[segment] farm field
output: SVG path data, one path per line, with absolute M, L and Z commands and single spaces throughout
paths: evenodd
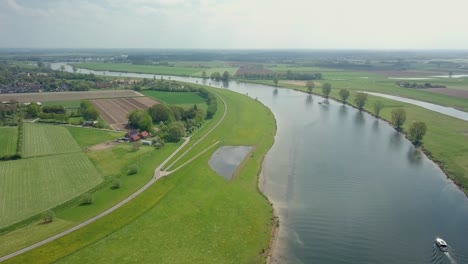
M 81 151 L 81 149 L 67 129 L 63 126 L 28 123 L 24 123 L 24 130 L 23 155 L 25 157 L 42 156 L 47 155 L 68 153 Z
M 204 99 L 194 92 L 168 92 L 162 91 L 146 90 L 142 92 L 144 95 L 154 99 L 155 100 L 163 102 L 167 104 L 178 104 L 176 105 L 185 104 L 203 104 L 205 103 Z
M 141 97 L 139 98 L 128 98 L 106 99 L 98 99 L 90 101 L 96 108 L 103 119 L 112 129 L 123 129 L 128 122 L 128 115 L 131 111 L 139 109 L 147 109 L 153 105 L 159 103 L 147 97 Z
M 18 127 L 0 127 L 0 157 L 7 155 L 12 155 L 16 153 L 18 136 Z
M 35 102 L 56 101 L 60 102 L 67 101 L 74 101 L 86 99 L 113 98 L 134 97 L 138 97 L 143 96 L 138 93 L 131 90 L 100 90 L 102 91 L 66 92 L 55 92 L 33 93 L 4 94 L 0 94 L 0 101 L 4 101 L 15 100 L 21 103 L 26 102 Z
M 71 100 L 67 101 L 46 101 L 42 102 L 43 107 L 44 106 L 57 105 L 61 105 L 65 107 L 67 109 L 78 109 L 80 106 L 80 100 Z
M 216 263 L 263 263 L 266 257 L 262 252 L 268 247 L 272 227 L 271 214 L 272 209 L 267 200 L 258 191 L 257 184 L 258 174 L 265 154 L 272 144 L 275 132 L 275 121 L 268 109 L 251 98 L 228 91 L 218 91 L 227 102 L 229 111 L 225 119 L 217 129 L 204 140 L 210 143 L 224 138 L 223 144 L 233 144 L 252 145 L 256 147 L 255 154 L 248 159 L 234 180 L 227 182 L 210 169 L 207 162 L 216 147 L 202 155 L 191 164 L 172 175 L 159 181 L 135 199 L 117 211 L 84 228 L 35 250 L 26 253 L 6 263 L 21 263 L 39 259 L 44 263 L 58 261 L 62 263 L 94 262 L 100 263 L 137 261 L 143 263 L 206 263 L 216 259 Z M 219 118 L 223 111 L 218 110 L 215 119 Z M 258 115 L 251 115 L 252 111 Z
M 0 192 L 1 196 L 0 205 L 0 227 L 4 227 L 43 211 L 73 198 L 100 183 L 102 180 L 97 170 L 84 153 L 74 153 L 0 162 Z

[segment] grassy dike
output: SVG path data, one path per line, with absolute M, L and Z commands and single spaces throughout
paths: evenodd
M 468 122 L 442 114 L 428 110 L 418 106 L 376 96 L 368 95 L 368 100 L 365 106 L 364 110 L 370 113 L 373 113 L 373 106 L 375 101 L 382 101 L 385 107 L 381 110 L 380 117 L 384 120 L 390 123 L 391 117 L 391 111 L 396 108 L 401 108 L 405 109 L 407 115 L 407 119 L 403 127 L 404 131 L 408 131 L 410 124 L 415 121 L 421 121 L 425 122 L 428 128 L 425 136 L 423 140 L 423 150 L 429 158 L 439 165 L 439 166 L 446 174 L 452 180 L 468 195 Z M 305 87 L 296 85 L 280 83 L 281 87 L 307 92 Z M 330 97 L 338 101 L 341 101 L 339 94 L 340 86 L 332 89 Z M 347 103 L 355 107 L 354 100 L 356 91 L 350 90 L 350 96 Z M 271 81 L 252 81 L 255 83 L 271 85 Z M 321 95 L 321 87 L 313 89 L 314 94 Z
M 274 116 L 267 108 L 251 98 L 225 90 L 213 90 L 225 99 L 228 109 L 226 117 L 219 127 L 204 140 L 211 141 L 221 140 L 223 145 L 252 145 L 256 149 L 243 165 L 235 179 L 226 181 L 211 170 L 208 165 L 208 160 L 216 148 L 211 149 L 188 165 L 175 173 L 159 180 L 141 195 L 115 212 L 69 235 L 12 259 L 5 263 L 48 263 L 56 261 L 60 263 L 113 263 L 120 262 L 155 263 L 265 263 L 272 227 L 272 208 L 268 201 L 258 190 L 257 183 L 264 156 L 273 143 L 276 130 Z M 216 115 L 221 115 L 223 111 L 218 111 Z

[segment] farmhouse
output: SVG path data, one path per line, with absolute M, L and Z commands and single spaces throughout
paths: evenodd
M 140 140 L 140 136 L 136 134 L 130 137 L 130 142 L 134 142 Z
M 140 133 L 140 137 L 144 139 L 146 139 L 149 135 L 150 134 L 146 131 L 144 131 Z

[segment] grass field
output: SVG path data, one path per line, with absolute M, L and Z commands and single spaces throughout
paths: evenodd
M 167 104 L 171 104 L 183 106 L 192 106 L 196 104 L 202 108 L 200 109 L 206 109 L 206 103 L 204 99 L 194 92 L 173 92 L 155 91 L 147 90 L 142 92 L 144 95 L 154 99 L 155 100 L 166 103 Z
M 74 127 L 68 126 L 64 128 L 66 128 L 70 133 L 80 147 L 83 148 L 89 147 L 97 144 L 115 139 L 122 136 L 124 132 L 115 132 L 97 129 L 91 128 Z
M 50 101 L 42 102 L 43 107 L 44 106 L 57 105 L 61 105 L 63 106 L 67 109 L 78 109 L 80 106 L 80 100 L 72 100 L 68 101 Z
M 65 127 L 54 125 L 37 124 L 29 123 L 25 123 L 24 128 L 23 157 L 43 156 L 46 155 L 68 153 L 81 151 L 81 149 L 70 133 Z
M 12 155 L 16 153 L 18 136 L 18 127 L 0 127 L 0 157 L 7 155 Z
M 265 153 L 272 145 L 275 132 L 275 122 L 273 116 L 269 110 L 251 98 L 225 90 L 216 90 L 226 99 L 229 109 L 226 118 L 220 126 L 206 138 L 207 142 L 223 139 L 225 144 L 254 145 L 256 149 L 234 180 L 228 182 L 213 172 L 209 167 L 207 162 L 215 148 L 209 151 L 190 164 L 174 174 L 162 179 L 134 200 L 112 214 L 101 219 L 94 223 L 67 236 L 6 262 L 7 263 L 23 263 L 33 261 L 37 263 L 47 263 L 57 261 L 61 263 L 76 263 L 91 262 L 102 263 L 123 262 L 156 263 L 264 263 L 266 256 L 262 253 L 268 247 L 272 223 L 272 209 L 267 200 L 258 192 L 257 179 Z M 222 112 L 218 111 L 214 119 L 220 118 Z M 153 169 L 158 164 L 152 164 Z
M 168 66 L 148 65 L 136 65 L 128 63 L 80 63 L 75 65 L 76 67 L 94 70 L 108 71 L 129 72 L 145 73 L 150 74 L 172 75 L 189 76 L 198 72 L 205 70 L 207 68 L 176 66 L 172 67 Z
M 84 153 L 74 153 L 10 161 L 0 162 L 0 195 L 1 193 L 0 212 L 0 227 L 6 226 L 57 205 L 78 195 L 101 182 L 102 180 L 93 164 L 90 162 Z

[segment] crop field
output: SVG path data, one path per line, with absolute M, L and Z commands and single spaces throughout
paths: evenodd
M 18 131 L 18 127 L 0 127 L 0 157 L 7 155 L 12 155 L 16 153 L 18 134 L 17 136 Z
M 23 157 L 43 156 L 46 155 L 68 153 L 81 151 L 81 149 L 70 133 L 65 127 L 54 125 L 28 123 L 24 123 L 24 128 Z
M 57 105 L 61 105 L 65 107 L 67 109 L 78 109 L 80 106 L 80 100 L 69 100 L 67 101 L 46 101 L 41 104 L 44 106 Z
M 4 94 L 0 94 L 0 101 L 4 101 L 15 100 L 21 103 L 28 102 L 34 102 L 57 101 L 61 102 L 66 101 L 73 101 L 87 99 L 114 98 L 135 97 L 139 97 L 143 95 L 131 90 L 103 90 L 101 91 L 67 92 L 55 92 L 33 93 Z
M 194 92 L 173 92 L 157 91 L 147 90 L 142 92 L 143 94 L 156 100 L 159 101 L 163 102 L 167 104 L 203 104 L 205 103 L 204 99 Z
M 103 99 L 91 100 L 91 102 L 96 108 L 99 111 L 100 115 L 109 126 L 114 129 L 123 129 L 128 122 L 128 115 L 131 111 L 139 109 L 147 109 L 153 105 L 159 103 L 147 97 L 141 97 L 139 98 L 127 98 L 107 99 Z
M 84 153 L 79 153 L 75 153 L 33 158 L 10 161 L 0 162 L 0 216 L 0 227 L 6 226 L 43 211 L 75 197 L 98 184 L 103 180 L 96 169 Z

